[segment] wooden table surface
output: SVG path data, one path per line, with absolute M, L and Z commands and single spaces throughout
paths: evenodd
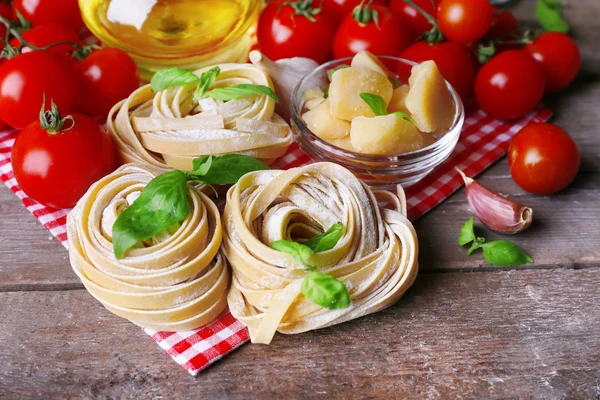
M 277 335 L 270 346 L 246 344 L 196 377 L 191 377 L 136 326 L 109 313 L 85 291 L 68 264 L 67 252 L 5 186 L 0 192 L 0 398 L 213 398 L 389 398 L 416 399 L 481 398 L 600 399 L 600 175 L 600 130 L 600 2 L 596 0 L 572 0 L 565 12 L 582 51 L 584 63 L 581 75 L 570 89 L 544 100 L 555 112 L 555 122 L 571 132 L 582 152 L 582 168 L 571 188 L 552 197 L 527 195 L 511 180 L 505 158 L 481 175 L 481 183 L 511 195 L 534 208 L 535 223 L 528 231 L 512 238 L 532 255 L 536 262 L 519 269 L 493 268 L 484 263 L 480 255 L 469 257 L 456 243 L 460 227 L 471 215 L 462 189 L 415 224 L 420 240 L 420 274 L 415 284 L 398 304 L 380 313 L 323 330 L 292 336 Z M 521 20 L 532 20 L 534 0 L 523 0 L 513 8 Z

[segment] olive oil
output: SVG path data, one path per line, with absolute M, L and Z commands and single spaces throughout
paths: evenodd
M 252 43 L 251 32 L 262 5 L 262 0 L 79 0 L 85 22 L 92 33 L 106 45 L 123 49 L 129 53 L 137 62 L 144 77 L 148 79 L 154 71 L 167 66 L 178 66 L 190 69 L 222 62 L 238 62 L 246 60 L 249 49 Z

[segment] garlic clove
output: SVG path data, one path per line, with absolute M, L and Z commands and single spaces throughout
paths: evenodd
M 486 226 L 496 232 L 507 234 L 513 234 L 518 233 L 528 228 L 532 224 L 533 213 L 532 209 L 492 191 L 471 178 L 466 176 L 460 169 L 456 168 L 461 175 L 465 183 L 467 200 L 478 219 Z
M 298 57 L 283 59 L 274 62 L 257 50 L 252 50 L 249 55 L 249 58 L 252 63 L 265 71 L 272 80 L 280 100 L 276 108 L 276 112 L 289 122 L 290 118 L 290 110 L 289 106 L 293 91 L 302 78 L 303 78 L 320 65 L 313 60 L 308 58 Z

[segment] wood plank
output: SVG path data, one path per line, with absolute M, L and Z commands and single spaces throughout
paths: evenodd
M 600 302 L 600 269 L 581 270 L 541 270 L 477 273 L 422 274 L 404 299 L 386 311 L 335 327 L 298 335 L 277 335 L 272 345 L 246 345 L 194 378 L 173 362 L 135 326 L 108 313 L 84 291 L 0 293 L 0 398 L 54 397 L 135 398 L 179 398 L 197 396 L 204 398 L 343 398 L 354 397 L 427 398 L 508 398 L 569 399 L 597 398 L 600 394 Z

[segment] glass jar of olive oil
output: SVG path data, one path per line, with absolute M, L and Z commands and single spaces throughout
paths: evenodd
M 262 6 L 262 0 L 79 0 L 84 20 L 87 26 L 94 35 L 107 46 L 120 48 L 129 53 L 137 62 L 143 79 L 149 80 L 154 72 L 167 66 L 177 66 L 192 70 L 203 66 L 226 62 L 242 62 L 246 60 L 251 45 L 254 26 Z

